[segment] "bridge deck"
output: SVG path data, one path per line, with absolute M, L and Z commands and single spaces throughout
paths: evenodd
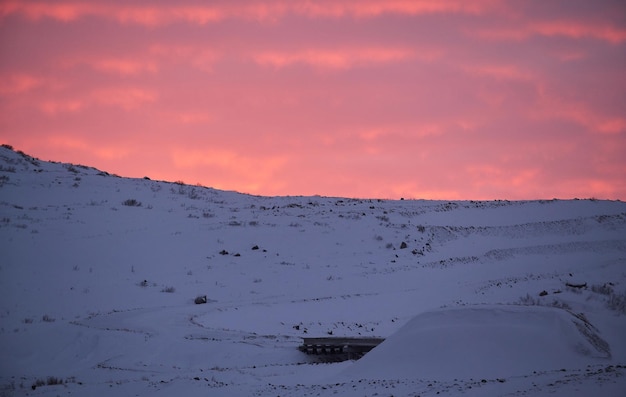
M 299 348 L 299 350 L 308 354 L 321 355 L 333 355 L 338 360 L 356 359 L 362 356 L 384 341 L 384 338 L 360 337 L 321 337 L 317 338 L 303 338 L 303 343 Z

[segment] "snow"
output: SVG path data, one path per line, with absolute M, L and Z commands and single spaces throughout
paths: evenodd
M 459 378 L 503 378 L 522 375 L 538 370 L 543 371 L 559 368 L 576 368 L 591 363 L 603 364 L 610 354 L 605 348 L 601 338 L 584 322 L 561 309 L 535 306 L 504 306 L 484 306 L 438 310 L 421 314 L 411 320 L 373 351 L 345 372 L 360 377 L 450 379 Z
M 319 197 L 258 197 L 175 183 L 117 177 L 89 167 L 41 161 L 2 146 L 0 160 L 0 395 L 215 395 L 220 396 L 435 395 L 625 395 L 626 384 L 626 203 L 600 200 L 472 201 L 377 200 Z M 297 350 L 304 337 L 327 336 L 384 336 L 386 341 L 357 361 L 324 363 Z M 64 381 L 62 385 L 35 385 L 50 376 Z M 208 304 L 194 305 L 194 297 L 207 295 Z M 565 283 L 587 283 L 584 288 L 569 288 Z M 141 202 L 140 206 L 123 205 L 128 198 Z

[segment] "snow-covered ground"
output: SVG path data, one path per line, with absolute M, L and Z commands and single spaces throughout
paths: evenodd
M 596 200 L 456 202 L 409 200 L 375 200 L 317 197 L 258 197 L 182 184 L 116 177 L 89 167 L 40 161 L 4 147 L 0 148 L 0 395 L 292 396 L 567 395 L 626 396 L 626 203 Z M 326 336 L 380 336 L 388 339 L 357 362 L 323 363 L 297 350 L 303 337 Z M 205 294 L 209 302 L 196 306 L 194 299 Z

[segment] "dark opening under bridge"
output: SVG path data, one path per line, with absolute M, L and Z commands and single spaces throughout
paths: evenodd
M 299 350 L 310 355 L 316 355 L 325 357 L 319 357 L 325 361 L 343 361 L 353 359 L 358 359 L 384 341 L 384 338 L 366 337 L 320 337 L 316 338 L 303 338 L 303 343 L 299 348 Z

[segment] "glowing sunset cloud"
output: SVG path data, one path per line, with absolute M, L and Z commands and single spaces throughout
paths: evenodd
M 569 1 L 430 0 L 240 1 L 142 1 L 138 0 L 46 1 L 7 0 L 0 3 L 0 141 L 40 158 L 91 165 L 124 176 L 177 180 L 262 195 L 330 195 L 373 198 L 510 199 L 593 197 L 626 200 L 626 5 L 620 1 L 573 2 Z

